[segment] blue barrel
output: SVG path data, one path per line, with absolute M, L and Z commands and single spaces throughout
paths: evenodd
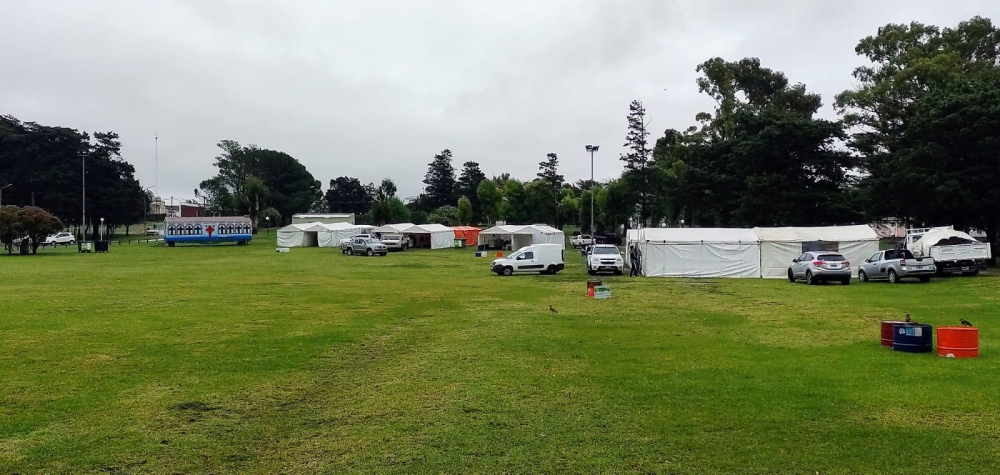
M 928 324 L 904 324 L 893 324 L 893 350 L 897 351 L 913 353 L 928 353 L 933 352 L 932 326 Z

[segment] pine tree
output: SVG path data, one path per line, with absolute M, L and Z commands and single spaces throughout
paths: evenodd
M 648 141 L 649 133 L 646 128 L 647 124 L 645 117 L 646 112 L 640 100 L 633 100 L 629 107 L 629 113 L 627 117 L 628 125 L 628 132 L 623 145 L 629 150 L 620 156 L 620 160 L 625 163 L 625 170 L 624 177 L 628 178 L 629 185 L 637 194 L 639 198 L 639 212 L 640 220 L 643 224 L 648 217 L 649 181 L 649 170 L 651 151 Z
M 451 205 L 457 201 L 455 172 L 452 164 L 453 158 L 450 149 L 446 149 L 435 155 L 434 159 L 429 165 L 428 171 L 423 181 L 426 186 L 424 191 L 425 199 L 421 203 L 431 210 L 444 206 Z

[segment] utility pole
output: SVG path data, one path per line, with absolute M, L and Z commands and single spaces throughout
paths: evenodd
M 599 145 L 586 145 L 586 150 L 591 154 L 591 185 L 590 189 L 591 193 L 591 201 L 590 224 L 590 233 L 592 237 L 595 233 L 594 216 L 594 184 L 595 186 L 594 177 L 594 153 L 599 150 Z
M 2 193 L 3 189 L 5 189 L 13 185 L 14 184 L 9 184 L 2 187 L 0 187 L 0 206 L 2 206 Z

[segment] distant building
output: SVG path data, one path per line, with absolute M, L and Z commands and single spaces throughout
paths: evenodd
M 179 203 L 179 213 L 180 217 L 206 217 L 207 213 L 205 209 L 201 204 L 195 203 Z
M 295 214 L 292 218 L 292 224 L 300 224 L 305 223 L 318 222 L 326 224 L 343 223 L 355 224 L 355 213 L 347 213 L 345 214 Z
M 154 197 L 150 204 L 149 211 L 148 209 L 149 214 L 158 215 L 167 215 L 167 209 L 164 203 L 162 198 L 157 196 L 158 197 Z

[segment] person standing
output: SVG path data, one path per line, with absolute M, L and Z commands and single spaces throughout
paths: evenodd
M 628 253 L 630 269 L 630 277 L 635 277 L 639 275 L 638 270 L 638 252 L 634 244 L 629 246 L 629 253 Z

